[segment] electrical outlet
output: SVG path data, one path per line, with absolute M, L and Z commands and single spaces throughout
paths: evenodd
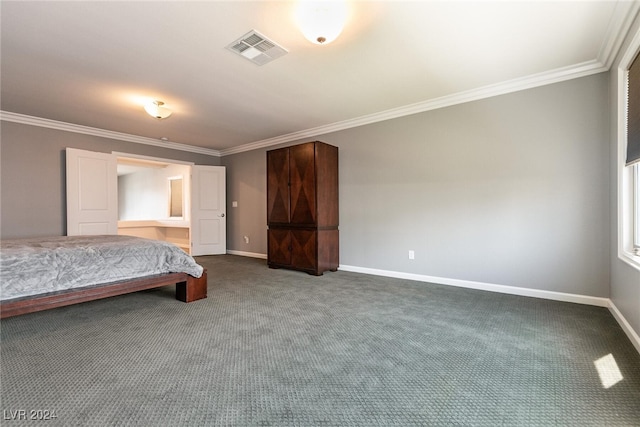
M 413 250 L 409 250 L 408 253 L 408 257 L 410 260 L 414 260 L 415 258 L 415 252 Z
M 248 236 L 244 236 L 244 240 L 246 244 L 248 244 L 250 240 Z

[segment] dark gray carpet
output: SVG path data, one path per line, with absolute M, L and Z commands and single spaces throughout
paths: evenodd
M 265 261 L 234 256 L 198 257 L 209 270 L 209 299 L 188 304 L 174 300 L 173 286 L 4 320 L 1 325 L 1 389 L 2 425 L 35 425 L 37 421 L 12 421 L 17 411 L 54 411 L 56 418 L 42 425 L 142 425 L 323 426 L 497 425 L 640 426 L 640 356 L 607 309 L 342 272 L 316 277 L 293 271 L 267 269 Z M 593 362 L 609 354 L 617 363 L 622 379 L 605 389 Z

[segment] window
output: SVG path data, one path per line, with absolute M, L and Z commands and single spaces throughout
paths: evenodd
M 640 54 L 640 31 L 638 31 L 627 50 L 623 55 L 618 70 L 618 126 L 617 131 L 618 139 L 618 253 L 619 258 L 640 270 Z
M 633 167 L 633 171 L 634 205 L 633 226 L 634 230 L 634 234 L 633 243 L 635 255 L 640 256 L 640 163 L 636 163 Z
M 633 251 L 635 255 L 640 255 L 640 146 L 640 54 L 634 60 L 630 66 L 627 75 L 627 147 L 626 166 L 632 168 L 633 208 L 632 220 L 633 226 Z

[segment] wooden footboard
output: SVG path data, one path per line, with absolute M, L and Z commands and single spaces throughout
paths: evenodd
M 205 269 L 201 278 L 196 278 L 185 273 L 171 273 L 149 276 L 130 280 L 107 283 L 31 296 L 12 299 L 0 302 L 0 318 L 4 318 L 24 314 L 95 300 L 169 285 L 176 284 L 176 299 L 185 302 L 191 302 L 207 297 L 207 270 Z

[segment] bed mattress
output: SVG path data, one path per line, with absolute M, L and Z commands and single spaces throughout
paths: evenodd
M 172 243 L 129 236 L 109 235 L 99 236 L 68 236 L 3 240 L 0 243 L 0 281 L 1 285 L 0 300 L 4 300 L 74 288 L 137 278 L 152 275 L 176 272 L 183 272 L 195 277 L 201 277 L 204 269 L 189 255 Z

